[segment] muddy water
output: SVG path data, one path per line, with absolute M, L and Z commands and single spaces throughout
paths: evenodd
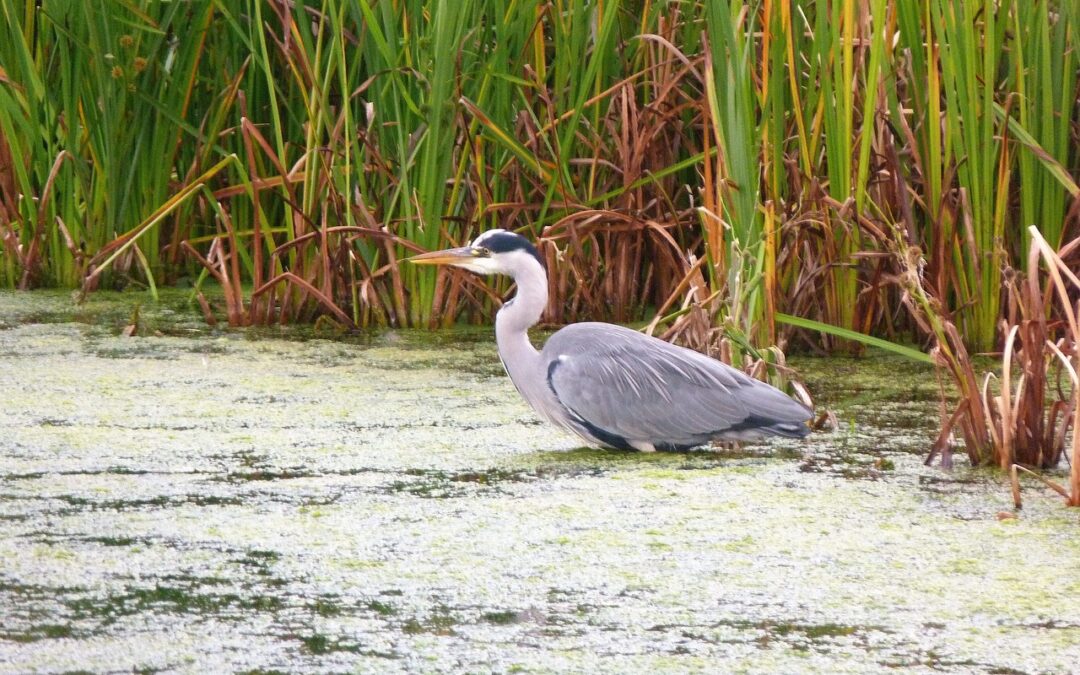
M 950 474 L 920 465 L 934 419 L 936 383 L 926 371 L 892 359 L 799 361 L 820 403 L 838 410 L 842 428 L 801 442 L 774 442 L 733 451 L 643 454 L 591 451 L 537 421 L 502 373 L 487 330 L 427 336 L 403 331 L 351 338 L 298 331 L 208 331 L 177 293 L 141 310 L 137 337 L 119 336 L 141 295 L 100 295 L 76 309 L 65 294 L 14 295 L 0 293 L 0 672 L 655 672 L 734 671 L 831 672 L 911 671 L 1061 673 L 1080 665 L 1080 516 L 1036 484 L 1025 484 L 1025 507 L 1017 519 L 998 520 L 1012 505 L 1000 476 L 959 467 Z

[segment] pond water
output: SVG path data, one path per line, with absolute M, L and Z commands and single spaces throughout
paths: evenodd
M 937 419 L 937 383 L 929 370 L 893 358 L 796 360 L 819 404 L 838 412 L 838 431 L 728 450 L 645 454 L 587 450 L 534 416 L 502 372 L 489 330 L 332 336 L 300 329 L 208 330 L 179 292 L 152 306 L 143 295 L 98 294 L 77 308 L 66 293 L 0 294 L 0 672 L 693 672 L 697 671 L 870 672 L 882 670 L 1019 673 L 1067 673 L 1080 665 L 1080 514 L 1037 483 L 1023 482 L 1025 507 L 1014 517 L 1007 482 L 998 474 L 959 467 L 948 473 L 921 464 Z M 131 338 L 120 333 L 140 302 L 139 331 Z

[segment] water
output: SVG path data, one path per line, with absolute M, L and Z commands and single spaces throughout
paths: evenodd
M 839 411 L 840 430 L 807 440 L 749 445 L 737 451 L 644 454 L 582 450 L 573 439 L 538 422 L 502 373 L 488 330 L 323 337 L 306 330 L 209 331 L 177 293 L 141 311 L 138 337 L 120 336 L 141 296 L 102 294 L 76 309 L 65 294 L 0 295 L 0 672 L 692 672 L 697 671 L 1062 673 L 1080 664 L 1080 514 L 1036 483 L 1024 483 L 1025 509 L 1012 519 L 1011 496 L 1001 475 L 960 467 L 950 473 L 921 466 L 936 421 L 936 382 L 927 370 L 891 359 L 798 361 L 820 404 Z

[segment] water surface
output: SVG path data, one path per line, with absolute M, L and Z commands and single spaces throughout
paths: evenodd
M 487 329 L 430 335 L 399 331 L 357 336 L 318 335 L 307 329 L 208 330 L 179 293 L 153 307 L 142 296 L 100 294 L 79 308 L 60 293 L 0 294 L 0 672 L 692 672 L 696 671 L 1061 673 L 1080 664 L 1080 515 L 1037 484 L 1024 483 L 1025 508 L 1013 519 L 1009 491 L 998 474 L 959 467 L 949 474 L 921 464 L 936 418 L 936 382 L 929 371 L 889 358 L 796 361 L 821 405 L 838 410 L 841 429 L 800 442 L 780 441 L 721 451 L 647 454 L 593 451 L 538 421 L 503 374 Z M 137 336 L 120 335 L 141 302 Z

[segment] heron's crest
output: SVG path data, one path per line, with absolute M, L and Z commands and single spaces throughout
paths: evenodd
M 518 234 L 501 229 L 493 229 L 484 232 L 475 239 L 471 245 L 477 248 L 484 248 L 493 254 L 506 253 L 521 250 L 532 256 L 546 269 L 545 261 L 535 246 L 526 238 Z

